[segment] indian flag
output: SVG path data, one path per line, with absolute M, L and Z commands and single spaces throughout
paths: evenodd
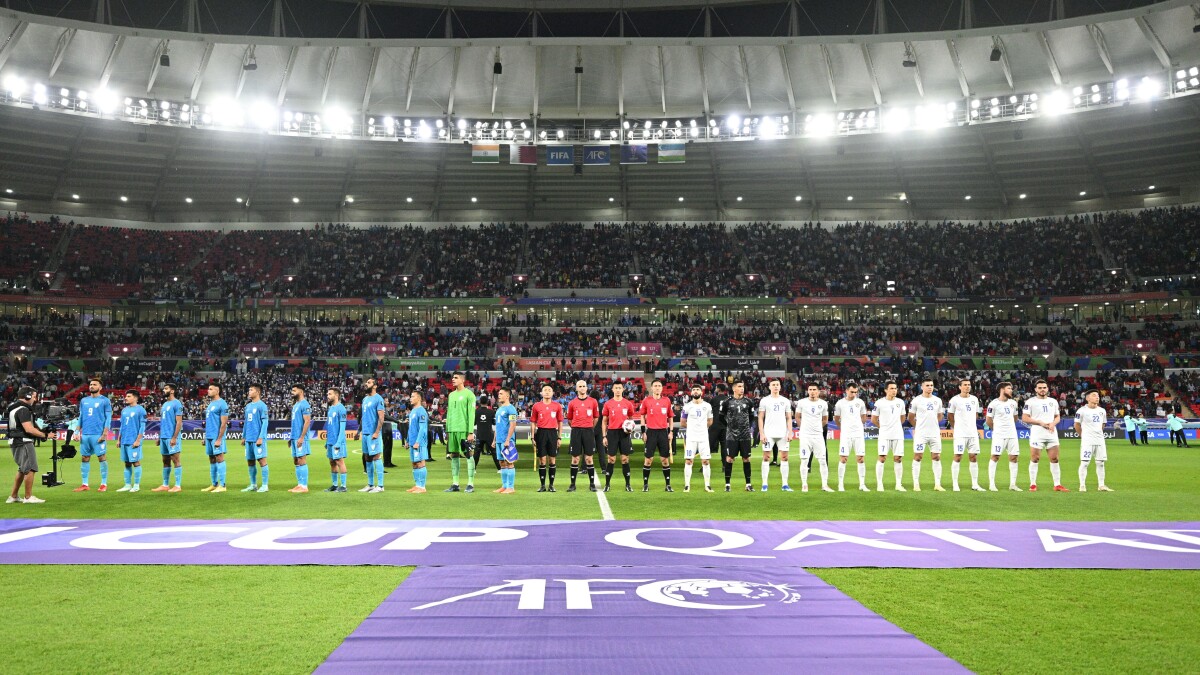
M 668 144 L 659 144 L 658 149 L 658 163 L 685 163 L 685 144 L 679 143 L 670 143 Z
M 499 163 L 499 144 L 472 144 L 472 163 Z

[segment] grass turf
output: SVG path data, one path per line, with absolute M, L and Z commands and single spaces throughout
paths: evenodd
M 885 493 L 859 493 L 853 458 L 847 468 L 846 493 L 821 494 L 816 465 L 809 482 L 817 491 L 800 495 L 799 456 L 794 452 L 789 475 L 796 494 L 779 491 L 779 468 L 772 467 L 769 493 L 745 494 L 741 466 L 734 465 L 733 493 L 724 494 L 722 467 L 714 460 L 712 470 L 716 495 L 703 493 L 700 464 L 693 467 L 693 492 L 684 495 L 682 457 L 677 455 L 671 472 L 676 493 L 665 493 L 659 459 L 655 458 L 648 493 L 641 493 L 642 456 L 638 447 L 631 459 L 633 494 L 625 493 L 619 466 L 607 499 L 617 519 L 866 520 L 1037 520 L 1169 521 L 1194 520 L 1200 517 L 1200 494 L 1190 482 L 1196 451 L 1159 444 L 1137 449 L 1116 441 L 1109 442 L 1108 482 L 1117 492 L 1095 493 L 1095 466 L 1090 469 L 1088 494 L 1076 494 L 1079 441 L 1064 439 L 1061 458 L 1063 482 L 1073 494 L 1052 493 L 1048 461 L 1043 457 L 1039 478 L 1041 493 L 1008 492 L 1008 464 L 1003 461 L 997 472 L 998 493 L 971 493 L 968 464 L 964 459 L 960 480 L 966 492 L 933 493 L 931 461 L 926 457 L 922 471 L 923 492 L 894 492 L 892 466 L 885 466 Z M 600 519 L 597 497 L 586 490 L 586 474 L 578 481 L 582 491 L 568 495 L 569 457 L 559 457 L 556 494 L 536 494 L 538 479 L 526 444 L 522 446 L 515 495 L 494 495 L 500 481 L 490 457 L 480 459 L 476 495 L 442 494 L 451 481 L 448 459 L 429 463 L 429 494 L 412 496 L 404 491 L 412 484 L 411 469 L 403 465 L 388 471 L 385 494 L 360 494 L 353 492 L 367 483 L 359 455 L 350 455 L 349 494 L 321 494 L 330 481 L 324 457 L 310 457 L 312 494 L 294 495 L 285 491 L 295 483 L 290 457 L 274 450 L 271 456 L 271 493 L 239 493 L 249 482 L 244 460 L 228 461 L 228 493 L 213 495 L 199 492 L 209 481 L 208 464 L 200 442 L 187 441 L 183 452 L 185 492 L 170 495 L 148 491 L 161 482 L 160 458 L 152 455 L 143 465 L 142 491 L 136 494 L 114 493 L 122 483 L 122 465 L 110 460 L 109 493 L 96 493 L 99 469 L 92 468 L 92 492 L 74 493 L 70 490 L 79 483 L 79 462 L 71 459 L 61 471 L 67 486 L 34 489 L 48 503 L 36 506 L 8 505 L 3 517 L 79 518 L 258 519 L 325 518 Z M 1025 445 L 1019 466 L 1019 486 L 1028 488 L 1028 449 Z M 903 483 L 911 489 L 911 444 L 904 462 Z M 867 483 L 874 487 L 873 442 L 868 449 Z M 950 487 L 951 456 L 943 454 L 943 486 Z M 760 483 L 760 456 L 750 462 L 756 491 Z M 987 457 L 980 456 L 981 484 L 987 484 Z M 836 463 L 830 466 L 832 485 L 836 486 Z M 830 458 L 836 462 L 836 446 L 830 443 Z
M 253 568 L 0 566 L 12 588 L 36 589 L 30 612 L 8 612 L 0 622 L 0 658 L 14 670 L 99 671 L 146 669 L 302 672 L 312 670 L 408 574 L 403 568 L 257 567 Z M 893 622 L 978 672 L 1096 671 L 1175 672 L 1192 670 L 1200 658 L 1200 642 L 1193 634 L 1194 618 L 1200 610 L 1200 573 L 1175 571 L 830 569 L 817 573 Z M 723 493 L 721 468 L 713 462 L 714 495 L 700 492 L 700 468 L 695 466 L 692 493 L 682 494 L 682 461 L 676 460 L 673 473 L 674 495 L 662 492 L 662 475 L 656 458 L 649 494 L 641 494 L 641 454 L 632 457 L 634 494 L 625 494 L 619 470 L 607 497 L 617 519 L 1044 520 L 1198 520 L 1200 495 L 1190 484 L 1193 452 L 1160 444 L 1134 449 L 1118 441 L 1109 443 L 1108 481 L 1117 493 L 1096 493 L 1093 466 L 1088 494 L 1052 494 L 1048 464 L 1043 458 L 1039 494 L 1007 492 L 1007 465 L 998 470 L 999 493 L 934 493 L 927 457 L 921 493 L 892 491 L 893 473 L 885 468 L 885 493 L 859 493 L 854 465 L 848 466 L 846 494 L 782 494 L 774 467 L 770 493 Z M 527 444 L 523 447 L 515 496 L 490 494 L 499 482 L 489 457 L 482 458 L 477 495 L 443 494 L 437 490 L 450 482 L 446 460 L 430 464 L 430 495 L 404 494 L 412 479 L 407 466 L 390 470 L 386 494 L 287 494 L 293 479 L 290 459 L 275 454 L 270 494 L 237 493 L 248 481 L 243 462 L 229 463 L 230 492 L 216 496 L 198 492 L 208 481 L 207 463 L 199 443 L 187 442 L 184 455 L 185 493 L 160 495 L 147 491 L 159 482 L 160 468 L 147 463 L 140 494 L 71 493 L 78 480 L 78 462 L 66 465 L 67 487 L 37 490 L 49 503 L 35 507 L 9 505 L 5 517 L 76 518 L 358 518 L 599 519 L 598 498 L 587 491 L 566 495 L 569 459 L 562 458 L 557 495 L 539 494 Z M 1078 441 L 1063 440 L 1063 484 L 1077 490 Z M 189 635 L 221 634 L 221 641 L 151 639 L 162 627 L 178 625 L 185 616 Z M 62 627 L 66 615 L 78 626 L 112 626 L 114 615 L 122 632 L 143 636 L 134 649 L 108 632 Z M 310 590 L 297 598 L 295 589 L 337 589 L 337 612 L 324 602 L 310 602 Z M 365 484 L 358 455 L 349 459 L 351 491 Z M 312 462 L 313 488 L 326 486 L 323 457 Z M 1020 461 L 1020 486 L 1027 487 L 1027 445 Z M 113 462 L 109 489 L 120 485 L 120 465 Z M 904 469 L 904 484 L 911 488 L 911 445 Z M 950 485 L 950 457 L 943 455 L 944 485 Z M 798 458 L 791 461 L 792 484 L 798 489 Z M 760 482 L 758 457 L 752 460 L 754 487 Z M 734 490 L 742 483 L 740 466 L 734 466 Z M 868 485 L 874 485 L 874 465 L 867 464 Z M 961 482 L 969 487 L 968 467 L 962 466 Z M 986 462 L 980 476 L 986 486 Z
M 0 658 L 6 672 L 128 673 L 133 672 L 282 673 L 310 672 L 406 578 L 412 568 L 392 567 L 22 566 L 3 566 L 4 578 L 16 603 L 0 619 Z

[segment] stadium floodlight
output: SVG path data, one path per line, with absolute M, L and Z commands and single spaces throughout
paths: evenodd
M 743 196 L 740 196 L 740 195 L 736 197 L 736 201 L 738 202 L 742 202 L 743 200 Z
M 628 120 L 627 120 L 623 122 L 623 127 L 625 130 L 629 130 L 631 125 L 630 124 Z
M 345 202 L 349 204 L 353 204 L 355 200 L 354 200 L 353 196 L 351 196 L 347 195 L 345 198 Z
M 79 200 L 80 198 L 81 197 L 77 194 L 72 194 L 71 196 L 73 200 Z
M 406 199 L 406 203 L 411 203 L 413 202 L 413 198 L 411 197 L 407 197 Z
M 507 120 L 505 120 L 503 125 L 505 129 L 512 129 L 513 126 L 511 121 Z
M 1154 190 L 1156 186 L 1154 185 L 1149 185 L 1148 188 L 1150 190 Z
M 614 140 L 617 138 L 618 134 L 616 130 L 611 130 L 610 133 L 610 138 Z
M 24 79 L 11 75 L 4 79 L 4 88 L 12 98 L 21 98 L 27 89 Z
M 910 123 L 910 115 L 907 109 L 897 107 L 889 110 L 884 117 L 884 129 L 887 131 L 897 132 L 907 129 Z
M 741 125 L 741 119 L 738 115 L 734 114 L 728 117 L 726 121 L 726 126 L 730 131 L 737 132 Z
M 608 200 L 611 203 L 615 201 L 615 198 L 613 197 L 609 197 Z
M 800 195 L 796 195 L 794 199 L 795 202 L 801 202 L 802 200 L 802 196 Z
M 294 204 L 298 204 L 300 201 L 299 197 L 294 196 L 292 197 L 292 201 Z
M 425 120 L 420 120 L 418 125 L 418 129 L 417 134 L 419 138 L 424 139 L 428 139 L 431 135 L 431 131 L 430 127 L 426 124 Z
M 758 128 L 760 138 L 772 138 L 778 135 L 778 126 L 773 117 L 769 117 L 764 117 Z
M 853 201 L 854 199 L 855 198 L 851 195 L 850 195 L 845 199 L 848 201 Z
M 470 199 L 471 203 L 477 203 L 477 197 L 472 196 Z
M 965 195 L 964 199 L 969 202 L 972 198 L 972 196 L 968 194 L 969 195 Z
M 1020 193 L 1018 197 L 1020 199 L 1026 199 L 1027 195 L 1026 193 Z
M 651 122 L 647 119 L 644 123 L 644 128 L 648 130 L 651 128 Z
M 222 99 L 215 104 L 208 107 L 215 125 L 233 127 L 242 126 L 244 121 L 243 114 L 239 106 L 233 101 L 229 99 Z
M 1161 90 L 1161 84 L 1157 79 L 1147 76 L 1143 77 L 1137 88 L 1137 95 L 1139 99 L 1145 100 L 1149 100 L 1158 96 Z
M 240 197 L 238 197 L 234 200 L 239 204 L 242 204 L 244 200 Z
M 699 136 L 699 131 L 700 131 L 698 127 L 692 127 L 690 130 L 690 136 L 694 138 Z
M 831 135 L 835 129 L 835 122 L 833 116 L 828 114 L 818 114 L 816 115 L 811 115 L 806 118 L 805 132 L 810 136 L 819 137 Z
M 523 138 L 527 140 L 531 138 L 532 132 L 530 129 L 526 129 L 522 131 Z
M 128 202 L 128 197 L 124 195 L 121 195 L 119 198 L 121 202 Z
M 190 197 L 185 197 L 185 203 L 190 204 L 194 203 L 193 202 L 193 199 Z
M 677 198 L 679 202 L 684 202 L 685 200 L 685 198 L 683 196 L 681 196 Z
M 45 85 L 40 83 L 35 83 L 33 89 L 34 93 L 33 96 L 33 100 L 36 105 L 45 105 L 48 101 L 48 97 Z
M 565 131 L 562 129 L 560 129 L 556 131 L 556 138 L 560 140 L 564 139 L 565 135 Z
M 440 118 L 438 118 L 435 122 L 435 124 L 436 128 L 441 129 L 444 127 L 444 121 Z M 524 124 L 522 124 L 522 128 L 524 128 Z
M 275 126 L 279 117 L 279 111 L 262 100 L 253 104 L 250 115 L 252 120 L 255 125 L 262 129 L 269 129 Z
M 1044 96 L 1043 107 L 1044 112 L 1049 115 L 1057 115 L 1062 113 L 1067 107 L 1067 98 L 1065 93 L 1061 91 L 1056 91 Z
M 457 128 L 461 131 L 467 130 L 468 125 L 466 120 L 460 118 L 457 123 Z
M 593 138 L 596 140 L 600 140 L 601 136 L 601 132 L 599 129 L 595 129 L 593 134 Z

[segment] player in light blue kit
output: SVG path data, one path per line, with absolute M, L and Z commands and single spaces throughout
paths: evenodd
M 226 492 L 225 434 L 228 428 L 229 414 L 229 407 L 221 397 L 222 390 L 219 384 L 213 383 L 208 386 L 208 396 L 210 400 L 205 411 L 205 445 L 210 464 L 210 475 L 211 485 L 201 490 L 207 492 Z
M 103 388 L 100 379 L 89 379 L 89 395 L 80 400 L 80 426 L 81 484 L 73 492 L 84 492 L 90 489 L 89 485 L 92 456 L 96 456 L 100 470 L 100 481 L 99 492 L 106 492 L 108 468 L 106 453 L 106 439 L 111 426 L 112 416 L 112 407 L 108 397 L 101 394 Z
M 325 492 L 347 492 L 345 459 L 347 455 L 346 430 L 347 410 L 341 402 L 340 390 L 331 388 L 327 390 L 326 455 L 330 463 L 332 484 Z
M 413 468 L 414 486 L 406 492 L 419 494 L 426 493 L 427 470 L 425 462 L 429 457 L 428 441 L 429 437 L 429 416 L 423 405 L 423 395 L 417 391 L 413 391 L 409 401 L 411 410 L 408 419 L 408 435 L 406 442 Z
M 311 405 L 307 399 L 304 387 L 298 384 L 293 386 L 291 391 L 294 401 L 291 413 L 291 426 L 289 440 L 289 445 L 295 467 L 297 486 L 288 491 L 292 493 L 308 493 L 309 466 L 306 459 L 310 453 L 308 435 L 311 424 Z
M 363 385 L 366 396 L 361 400 L 360 435 L 368 482 L 367 486 L 358 491 L 362 492 L 375 493 L 384 491 L 384 470 L 382 458 L 382 430 L 384 422 L 384 399 L 377 392 L 377 382 L 373 376 L 364 380 Z
M 124 485 L 116 492 L 139 492 L 142 472 L 143 443 L 146 427 L 146 411 L 140 404 L 140 392 L 131 389 L 125 393 L 125 406 L 122 410 L 119 437 L 121 459 L 124 464 Z
M 174 384 L 163 384 L 163 392 L 166 399 L 160 411 L 160 420 L 159 447 L 162 458 L 162 485 L 153 489 L 154 492 L 180 492 L 182 488 L 181 480 L 182 476 L 180 436 L 183 424 L 183 405 L 176 397 L 176 389 Z M 172 467 L 174 468 L 175 487 L 169 486 Z
M 518 411 L 511 403 L 511 391 L 506 388 L 501 388 L 497 395 L 497 408 L 495 413 L 496 439 L 495 453 L 501 464 L 501 471 L 502 486 L 493 492 L 504 494 L 511 494 L 515 492 L 515 463 L 519 457 L 515 443 L 515 433 Z
M 245 418 L 243 426 L 243 438 L 245 445 L 245 458 L 247 462 L 250 484 L 241 492 L 268 492 L 269 473 L 267 440 L 269 411 L 265 403 L 261 400 L 262 388 L 260 384 L 250 384 L 248 395 L 250 401 L 245 407 Z M 262 478 L 261 486 L 256 485 L 258 471 L 261 467 Z

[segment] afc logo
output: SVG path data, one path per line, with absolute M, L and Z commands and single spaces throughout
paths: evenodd
M 606 161 L 608 158 L 608 150 L 604 149 L 590 149 L 585 152 L 585 160 L 592 161 Z
M 785 584 L 754 583 L 736 580 L 696 579 L 672 579 L 668 580 L 603 578 L 589 579 L 555 579 L 533 578 L 508 580 L 503 583 L 413 607 L 414 612 L 478 597 L 492 595 L 518 596 L 517 610 L 536 611 L 546 610 L 547 583 L 561 583 L 565 592 L 565 610 L 593 610 L 593 596 L 626 595 L 626 590 L 596 590 L 594 584 L 637 584 L 632 593 L 644 601 L 676 608 L 707 610 L 740 610 L 760 608 L 772 603 L 792 604 L 800 600 L 800 593 Z

